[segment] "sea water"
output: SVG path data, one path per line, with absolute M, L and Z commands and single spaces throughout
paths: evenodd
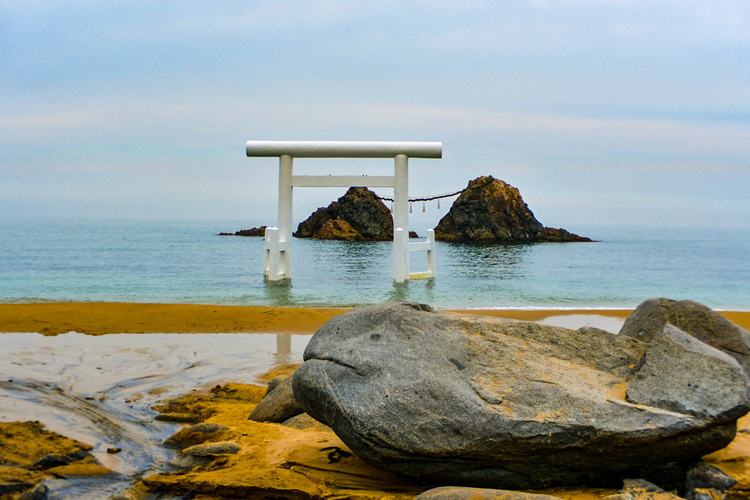
M 293 279 L 273 283 L 263 278 L 263 238 L 219 236 L 218 232 L 232 232 L 252 226 L 241 221 L 178 221 L 66 219 L 5 219 L 0 219 L 0 302 L 77 301 L 114 301 L 289 306 L 357 306 L 389 300 L 419 301 L 440 308 L 632 308 L 651 296 L 694 300 L 719 310 L 750 310 L 750 228 L 644 227 L 573 226 L 568 229 L 596 240 L 592 243 L 485 244 L 436 242 L 437 278 L 397 284 L 393 282 L 393 246 L 391 242 L 345 242 L 293 239 Z M 411 272 L 426 270 L 425 252 L 412 253 Z

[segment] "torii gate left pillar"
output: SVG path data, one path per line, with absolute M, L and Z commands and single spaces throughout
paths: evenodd
M 266 229 L 264 272 L 269 280 L 292 279 L 292 215 L 294 187 L 348 187 L 355 186 L 378 187 L 392 187 L 394 191 L 394 280 L 400 283 L 410 278 L 434 276 L 434 239 L 428 235 L 428 243 L 410 244 L 408 238 L 409 231 L 408 200 L 408 157 L 442 158 L 442 143 L 428 142 L 376 142 L 342 141 L 248 141 L 246 147 L 247 157 L 279 157 L 278 227 Z M 394 176 L 293 176 L 293 161 L 294 157 L 361 158 L 394 158 Z M 428 273 L 409 273 L 409 252 L 428 250 Z

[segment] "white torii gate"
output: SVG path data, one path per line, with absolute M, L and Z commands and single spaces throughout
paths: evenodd
M 291 279 L 292 221 L 293 187 L 348 187 L 355 186 L 378 187 L 392 187 L 394 191 L 394 281 L 400 282 L 410 279 L 435 277 L 434 231 L 428 230 L 428 242 L 409 243 L 408 186 L 408 158 L 442 158 L 442 142 L 312 141 L 248 141 L 246 145 L 247 157 L 279 157 L 278 228 L 266 228 L 264 258 L 264 273 L 269 280 Z M 293 158 L 314 158 L 394 158 L 394 176 L 293 176 Z M 409 255 L 410 251 L 427 251 L 428 272 L 409 273 Z

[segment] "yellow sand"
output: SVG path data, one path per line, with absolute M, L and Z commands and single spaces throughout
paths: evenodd
M 287 333 L 312 334 L 330 318 L 348 310 L 340 308 L 323 308 L 197 305 L 191 304 L 158 304 L 91 302 L 74 303 L 38 303 L 0 304 L 0 332 L 35 332 L 47 335 L 55 335 L 72 331 L 95 335 L 114 333 Z M 625 319 L 632 310 L 585 310 L 473 310 L 464 312 L 531 321 L 538 321 L 551 316 L 580 315 L 599 316 Z M 727 311 L 720 313 L 744 329 L 750 329 L 750 312 Z
M 326 308 L 282 308 L 251 306 L 216 306 L 212 305 L 82 302 L 78 303 L 42 303 L 0 304 L 0 332 L 35 332 L 47 335 L 55 335 L 72 331 L 95 335 L 115 333 L 313 333 L 330 318 L 346 311 L 346 309 Z

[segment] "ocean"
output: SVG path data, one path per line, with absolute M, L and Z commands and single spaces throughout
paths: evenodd
M 0 302 L 87 301 L 112 301 L 280 306 L 358 306 L 390 300 L 418 301 L 439 308 L 559 309 L 632 308 L 650 297 L 693 300 L 719 310 L 750 310 L 750 228 L 576 226 L 565 228 L 596 240 L 592 243 L 480 244 L 437 242 L 435 279 L 393 283 L 392 242 L 359 243 L 295 239 L 293 243 L 293 280 L 270 282 L 262 277 L 263 238 L 218 236 L 219 231 L 232 232 L 253 226 L 243 221 L 184 221 L 0 218 Z M 422 252 L 412 254 L 411 272 L 426 270 L 426 255 Z

